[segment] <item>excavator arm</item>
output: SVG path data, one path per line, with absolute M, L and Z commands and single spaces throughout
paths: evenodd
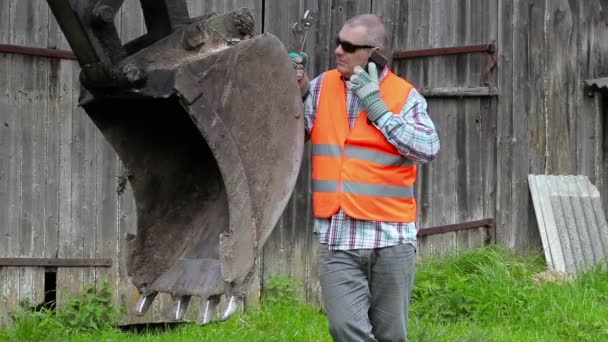
M 255 35 L 255 20 L 250 10 L 242 9 L 219 15 L 212 14 L 190 19 L 185 0 L 141 0 L 147 34 L 123 45 L 113 21 L 124 0 L 47 0 L 82 69 L 80 104 L 114 149 L 127 169 L 136 204 L 137 233 L 128 237 L 127 271 L 141 295 L 135 311 L 143 316 L 159 292 L 171 293 L 176 303 L 170 319 L 182 320 L 192 297 L 200 298 L 199 325 L 212 321 L 221 296 L 226 296 L 226 306 L 219 317 L 223 321 L 234 313 L 253 278 L 255 260 L 291 196 L 300 167 L 304 141 L 304 130 L 300 94 L 285 46 L 272 34 Z

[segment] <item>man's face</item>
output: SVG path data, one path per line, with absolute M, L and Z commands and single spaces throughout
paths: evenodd
M 336 46 L 335 53 L 337 60 L 337 65 L 336 67 L 343 77 L 348 78 L 353 74 L 353 71 L 356 66 L 360 66 L 364 67 L 371 52 L 371 47 L 362 48 L 358 48 L 352 52 L 348 52 L 343 48 L 342 44 Z M 368 46 L 369 44 L 367 36 L 367 29 L 362 26 L 348 27 L 350 26 L 344 26 L 340 31 L 338 35 L 338 39 L 346 44 L 349 43 L 358 46 Z

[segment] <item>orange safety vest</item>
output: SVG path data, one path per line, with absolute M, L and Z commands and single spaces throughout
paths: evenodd
M 356 219 L 395 222 L 414 222 L 416 218 L 416 203 L 414 193 L 414 186 L 416 178 L 416 165 L 410 160 L 402 156 L 377 128 L 367 122 L 366 112 L 361 112 L 352 130 L 349 127 L 346 104 L 346 87 L 337 70 L 332 70 L 325 73 L 322 83 L 316 118 L 311 133 L 312 151 L 312 170 L 313 206 L 314 216 L 320 218 L 329 218 L 342 208 L 347 215 Z M 380 84 L 381 97 L 391 112 L 398 116 L 413 86 L 389 71 Z

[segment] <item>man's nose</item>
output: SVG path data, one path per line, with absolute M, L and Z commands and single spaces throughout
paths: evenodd
M 338 56 L 340 56 L 344 54 L 344 52 L 341 46 L 342 45 L 338 45 L 335 50 L 335 54 Z

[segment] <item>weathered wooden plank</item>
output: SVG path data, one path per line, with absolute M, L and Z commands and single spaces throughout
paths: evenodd
M 546 124 L 549 114 L 545 105 L 545 98 L 544 93 L 547 81 L 545 66 L 544 45 L 545 47 L 545 0 L 530 0 L 529 6 L 529 26 L 528 39 L 529 43 L 528 50 L 528 69 L 530 86 L 529 91 L 533 95 L 529 96 L 529 111 L 534 115 L 529 115 L 528 122 L 529 135 L 528 154 L 528 166 L 530 174 L 544 174 L 546 170 L 546 159 L 547 137 Z M 538 232 L 539 229 L 535 219 L 528 222 L 528 228 Z
M 103 162 L 103 170 L 99 180 L 100 190 L 97 195 L 101 196 L 98 202 L 102 204 L 102 209 L 98 209 L 99 221 L 98 226 L 102 231 L 101 235 L 111 234 L 112 228 L 115 224 L 117 233 L 115 242 L 118 248 L 116 258 L 114 273 L 107 273 L 107 270 L 96 269 L 96 281 L 98 285 L 106 277 L 111 281 L 112 277 L 115 276 L 115 286 L 113 296 L 113 302 L 117 305 L 124 305 L 127 310 L 128 315 L 125 319 L 126 323 L 131 323 L 152 322 L 149 318 L 154 310 L 150 308 L 145 321 L 131 313 L 134 305 L 129 305 L 133 300 L 137 300 L 130 281 L 126 274 L 124 258 L 126 253 L 126 246 L 125 235 L 120 233 L 119 222 L 123 216 L 135 211 L 133 206 L 132 211 L 127 210 L 126 214 L 122 214 L 120 209 L 122 205 L 120 197 L 116 198 L 113 195 L 117 188 L 119 172 L 119 161 L 117 155 L 104 137 L 97 155 Z M 102 236 L 101 241 L 102 247 L 97 246 L 96 251 L 97 255 L 110 249 L 111 243 L 103 239 Z M 115 17 L 115 22 L 118 32 L 122 32 L 122 14 Z M 115 208 L 116 213 L 112 214 L 113 205 Z M 144 22 L 142 30 L 146 30 Z M 100 232 L 98 230 L 98 241 Z
M 76 86 L 71 88 L 73 101 L 72 108 L 71 169 L 71 195 L 72 201 L 70 239 L 70 257 L 85 258 L 85 242 L 86 238 L 85 233 L 88 216 L 85 203 L 88 199 L 87 191 L 86 167 L 87 153 L 86 149 L 87 137 L 87 129 L 86 124 L 88 119 L 77 105 L 77 100 L 79 96 L 79 81 L 80 67 L 76 64 L 74 68 L 72 84 Z M 72 277 L 70 284 L 70 291 L 75 294 L 80 292 L 85 287 L 84 278 L 85 268 L 72 268 L 66 271 L 71 273 Z
M 601 123 L 595 115 L 594 100 L 586 95 L 584 87 L 577 86 L 572 89 L 575 104 L 576 120 L 576 174 L 589 176 L 590 181 L 594 184 L 596 183 L 596 164 L 598 160 L 598 150 L 601 151 L 601 144 L 596 143 L 602 139 L 597 135 L 596 127 L 601 127 Z M 593 50 L 598 43 L 594 31 L 586 28 L 597 27 L 602 21 L 602 11 L 601 6 L 597 1 L 581 2 L 573 15 L 573 26 L 575 30 L 576 44 L 575 56 L 576 60 L 576 66 L 574 78 L 574 84 L 579 85 L 591 75 L 597 75 L 601 71 L 597 63 Z
M 437 46 L 432 46 L 430 41 L 431 27 L 431 2 L 427 1 L 422 1 L 410 0 L 406 2 L 400 2 L 400 12 L 403 17 L 407 18 L 406 23 L 402 24 L 404 33 L 399 35 L 400 37 L 396 46 L 401 50 L 409 50 L 431 48 Z M 435 86 L 435 84 L 430 84 L 429 65 L 429 60 L 424 58 L 409 60 L 404 65 L 404 61 L 397 63 L 399 74 L 405 77 L 416 86 L 420 88 L 424 87 Z
M 546 167 L 545 153 L 546 149 L 546 121 L 548 114 L 545 105 L 544 93 L 548 77 L 545 73 L 545 61 L 543 53 L 544 49 L 528 49 L 528 59 L 530 78 L 530 92 L 538 95 L 529 97 L 529 108 L 530 112 L 535 114 L 529 116 L 528 124 L 530 133 L 530 144 L 528 150 L 529 166 L 531 174 L 544 174 Z M 528 37 L 530 46 L 542 46 L 545 42 L 544 38 L 545 34 L 544 22 L 545 8 L 546 0 L 530 0 L 530 12 L 529 17 L 530 23 Z
M 75 74 L 77 70 L 74 62 L 69 61 L 61 61 L 60 70 L 58 77 L 59 89 L 58 107 L 59 115 L 58 127 L 59 143 L 59 196 L 60 200 L 59 209 L 59 219 L 58 244 L 57 257 L 71 257 L 71 246 L 72 242 L 70 234 L 72 223 L 72 203 L 75 199 L 72 196 L 72 151 L 71 147 L 72 139 L 72 124 L 73 108 L 76 104 L 77 99 L 73 98 L 73 89 L 78 85 L 73 83 Z M 58 268 L 57 277 L 57 305 L 63 305 L 70 295 L 70 289 L 71 275 Z
M 514 131 L 516 135 L 516 142 L 514 146 L 514 156 L 521 161 L 514 164 L 513 172 L 514 176 L 512 188 L 515 195 L 513 199 L 511 212 L 513 216 L 511 221 L 512 229 L 512 239 L 516 249 L 521 250 L 530 250 L 537 249 L 541 246 L 540 237 L 537 231 L 528 229 L 532 220 L 529 188 L 526 180 L 529 173 L 529 160 L 528 156 L 531 139 L 528 126 L 529 108 L 530 80 L 527 59 L 530 47 L 527 41 L 527 35 L 530 29 L 529 22 L 529 3 L 525 1 L 520 1 L 515 8 L 514 14 L 516 18 L 513 29 L 514 33 L 513 62 L 516 67 L 513 71 L 513 84 L 517 85 L 513 97 Z
M 31 256 L 33 252 L 33 244 L 36 226 L 34 228 L 34 194 L 36 185 L 36 181 L 34 176 L 35 140 L 38 138 L 34 131 L 35 122 L 38 118 L 34 116 L 33 100 L 35 89 L 33 89 L 33 77 L 35 77 L 34 64 L 33 58 L 28 56 L 18 56 L 22 59 L 21 70 L 21 84 L 19 88 L 20 93 L 19 100 L 20 104 L 19 115 L 21 122 L 20 140 L 21 160 L 21 214 L 18 239 L 19 251 L 19 256 Z M 19 300 L 28 299 L 33 302 L 32 294 L 34 286 L 33 281 L 33 274 L 31 268 L 19 268 Z M 27 16 L 31 13 L 21 13 Z
M 23 57 L 27 60 L 31 60 L 32 73 L 23 72 L 23 80 L 24 104 L 22 108 L 22 120 L 30 122 L 32 137 L 31 141 L 22 140 L 24 147 L 31 143 L 31 149 L 28 153 L 24 153 L 24 174 L 28 174 L 31 180 L 30 182 L 24 182 L 24 221 L 30 226 L 29 234 L 23 234 L 27 229 L 22 231 L 22 255 L 38 257 L 42 256 L 44 249 L 45 196 L 46 167 L 45 163 L 46 153 L 45 131 L 46 127 L 46 104 L 48 96 L 48 59 L 32 57 Z M 33 25 L 26 27 L 26 46 L 41 46 L 46 45 L 48 34 L 48 6 L 42 2 L 32 2 L 26 17 Z M 23 283 L 28 289 L 21 292 L 21 298 L 28 297 L 32 303 L 42 303 L 44 299 L 44 268 L 26 268 L 22 270 Z M 29 193 L 29 199 L 25 202 L 25 193 Z M 29 163 L 29 170 L 25 165 Z
M 461 130 L 460 126 L 463 126 L 462 139 L 459 143 L 458 152 L 459 157 L 457 166 L 458 174 L 457 186 L 458 204 L 459 206 L 457 218 L 457 222 L 466 222 L 483 218 L 482 165 L 482 158 L 481 151 L 482 147 L 481 136 L 481 123 L 480 100 L 467 99 L 458 104 L 463 107 L 462 111 L 464 115 L 461 114 L 459 109 L 457 123 L 459 133 Z M 473 233 L 468 232 L 464 234 L 459 234 L 459 248 L 468 249 L 469 236 Z
M 80 258 L 85 258 L 84 246 L 85 240 L 84 232 L 87 218 L 84 207 L 86 197 L 85 178 L 85 158 L 86 120 L 81 109 L 77 107 L 78 91 L 78 77 L 80 69 L 75 63 L 72 68 L 70 87 L 68 89 L 71 102 L 66 110 L 70 111 L 69 117 L 72 121 L 65 124 L 70 124 L 69 151 L 70 157 L 69 161 L 70 165 L 69 176 L 70 216 L 66 228 L 63 232 L 64 236 L 61 240 L 69 245 L 62 252 L 61 248 L 59 257 Z M 57 272 L 57 280 L 58 284 L 57 297 L 63 301 L 72 296 L 79 294 L 85 287 L 84 275 L 86 268 L 59 268 Z
M 96 233 L 98 229 L 97 224 L 97 209 L 101 206 L 97 201 L 97 193 L 99 187 L 97 181 L 97 169 L 101 167 L 96 156 L 98 150 L 99 140 L 102 139 L 100 132 L 81 107 L 77 107 L 78 111 L 77 115 L 83 119 L 84 137 L 83 141 L 84 147 L 84 158 L 81 162 L 83 163 L 83 180 L 84 200 L 81 204 L 83 217 L 83 225 L 79 228 L 82 232 L 83 257 L 88 258 L 93 258 L 97 257 L 96 246 L 98 243 Z M 96 283 L 95 268 L 85 268 L 83 271 L 83 286 Z M 75 96 L 79 93 L 79 88 L 75 88 Z M 106 254 L 100 257 L 108 257 Z
M 576 137 L 575 132 L 576 125 L 572 117 L 572 106 L 565 95 L 572 92 L 572 77 L 575 66 L 575 60 L 571 54 L 576 48 L 570 38 L 573 33 L 573 21 L 572 10 L 568 1 L 564 0 L 546 1 L 545 14 L 545 65 L 551 76 L 547 79 L 546 100 L 547 112 L 549 116 L 549 120 L 547 144 L 547 171 L 552 174 L 572 174 L 576 171 L 575 158 L 576 148 L 575 141 Z
M 308 69 L 309 75 L 311 79 L 328 70 L 335 68 L 335 60 L 331 60 L 335 49 L 335 37 L 338 32 L 333 26 L 331 17 L 332 11 L 332 5 L 331 1 L 325 1 L 317 4 L 315 8 L 317 12 L 317 20 L 315 21 L 313 30 L 309 34 L 308 41 L 304 51 L 309 54 L 311 58 Z
M 22 123 L 19 115 L 21 108 L 20 97 L 21 77 L 20 73 L 9 72 L 8 88 L 9 94 L 9 100 L 14 110 L 9 122 L 8 140 L 9 152 L 9 165 L 8 176 L 10 180 L 7 194 L 9 211 L 8 220 L 6 256 L 18 256 L 19 252 L 21 217 L 22 203 L 22 176 L 21 172 L 22 156 L 20 136 L 22 132 Z M 15 268 L 6 268 L 6 281 L 3 285 L 6 296 L 6 311 L 14 310 L 18 305 L 20 298 L 19 294 L 20 284 L 19 270 Z M 23 43 L 24 37 L 19 29 L 24 27 L 11 19 L 9 29 L 9 43 Z M 9 16 L 14 19 L 23 12 L 23 5 L 11 0 L 9 7 Z M 21 56 L 9 56 L 10 70 L 20 70 L 23 63 Z
M 9 179 L 11 156 L 10 152 L 11 130 L 10 123 L 12 123 L 13 111 L 12 104 L 10 100 L 10 57 L 6 54 L 0 54 L 0 204 L 0 244 L 0 257 L 4 257 L 8 255 L 8 242 L 7 238 L 9 231 L 9 217 L 10 212 L 9 199 L 9 186 L 13 179 Z M 6 268 L 0 268 L 0 327 L 9 323 L 8 308 L 8 297 L 7 280 L 8 272 Z M 10 7 L 10 1 L 0 1 L 0 42 L 6 43 L 9 39 Z
M 59 219 L 60 213 L 60 203 L 66 200 L 60 196 L 60 168 L 61 164 L 60 135 L 62 124 L 62 111 L 65 107 L 61 108 L 63 79 L 67 70 L 71 74 L 73 61 L 53 59 L 49 62 L 48 75 L 48 93 L 46 129 L 45 136 L 47 157 L 46 162 L 46 177 L 45 220 L 44 257 L 53 257 L 58 256 L 60 223 Z M 70 49 L 55 18 L 51 15 L 48 21 L 48 48 Z
M 514 199 L 512 184 L 513 175 L 512 171 L 513 163 L 519 160 L 514 159 L 512 146 L 515 142 L 513 127 L 513 91 L 514 86 L 513 82 L 513 38 L 512 34 L 513 16 L 513 6 L 512 1 L 498 0 L 499 14 L 498 20 L 499 24 L 498 39 L 499 45 L 502 52 L 499 57 L 499 62 L 498 87 L 501 92 L 500 104 L 497 115 L 497 200 L 497 240 L 513 248 L 511 229 L 511 218 L 510 207 Z
M 19 139 L 16 143 L 20 146 L 21 160 L 20 170 L 22 183 L 20 191 L 21 215 L 19 229 L 19 256 L 30 256 L 32 252 L 32 246 L 34 230 L 33 223 L 34 210 L 33 209 L 33 195 L 35 191 L 34 167 L 35 157 L 34 152 L 36 141 L 39 137 L 35 135 L 34 128 L 36 121 L 33 105 L 36 90 L 33 85 L 36 71 L 34 67 L 34 58 L 29 56 L 17 56 L 21 60 L 19 76 L 20 78 L 20 83 L 18 91 L 20 130 Z M 31 2 L 27 1 L 19 2 L 16 14 L 25 19 L 19 22 L 33 21 L 33 7 Z M 32 29 L 19 26 L 14 26 L 14 30 L 21 33 L 24 37 L 19 37 L 22 41 L 24 45 L 29 43 L 29 34 L 25 31 Z
M 447 123 L 450 109 L 446 103 L 448 99 L 427 99 L 429 111 L 433 113 L 433 120 L 436 128 L 439 134 L 442 147 L 441 153 L 428 168 L 429 172 L 429 178 L 432 179 L 432 187 L 430 191 L 429 202 L 430 209 L 433 214 L 429 218 L 428 223 L 420 228 L 425 228 L 429 226 L 437 226 L 452 223 L 452 221 L 447 221 L 446 214 L 448 214 L 443 206 L 445 202 L 441 200 L 440 196 L 436 196 L 437 193 L 443 193 L 447 180 L 441 177 L 436 177 L 440 170 L 447 170 L 448 159 L 451 158 L 449 148 L 455 148 L 455 144 L 449 145 L 446 140 L 451 132 Z M 428 14 L 429 23 L 427 27 L 427 33 L 428 41 L 423 44 L 427 45 L 419 48 L 437 48 L 442 46 L 441 35 L 446 26 L 438 25 L 438 20 L 443 20 L 441 10 L 440 4 L 436 2 L 430 2 L 427 8 L 423 8 Z M 426 83 L 428 87 L 438 86 L 438 83 L 444 86 L 451 85 L 448 78 L 444 81 L 440 75 L 445 68 L 443 61 L 445 61 L 445 57 L 425 58 L 422 63 L 427 70 L 427 74 Z M 427 242 L 428 255 L 437 255 L 442 249 L 444 244 L 444 235 L 436 235 L 428 237 Z M 451 192 L 453 200 L 454 192 Z M 439 59 L 443 63 L 438 63 Z
M 483 1 L 468 0 L 462 4 L 464 7 L 461 11 L 467 16 L 463 23 L 465 27 L 461 29 L 460 35 L 464 38 L 462 44 L 467 45 L 486 44 L 492 42 L 493 38 L 489 38 L 484 23 L 488 14 L 484 12 Z M 478 53 L 466 55 L 466 86 L 471 87 L 484 86 L 497 91 L 492 85 L 484 83 L 487 80 L 483 80 L 488 54 Z
M 459 148 L 463 153 L 459 155 L 458 163 L 459 177 L 458 190 L 460 207 L 457 220 L 461 222 L 470 221 L 483 218 L 483 181 L 482 174 L 483 166 L 481 132 L 481 122 L 482 118 L 481 102 L 486 99 L 472 98 L 461 99 L 464 110 L 464 118 L 458 118 L 458 122 L 462 122 L 465 132 L 462 140 L 463 148 Z M 489 41 L 483 37 L 485 31 L 482 26 L 484 15 L 481 1 L 467 1 L 462 3 L 460 11 L 463 17 L 460 21 L 460 27 L 458 35 L 463 39 L 459 44 L 468 45 L 484 43 Z M 459 74 L 459 80 L 469 87 L 488 86 L 488 93 L 498 94 L 496 88 L 483 83 L 482 72 L 485 66 L 483 63 L 486 56 L 476 52 L 476 54 L 470 54 L 463 58 L 459 58 L 459 63 L 464 63 L 457 68 L 466 71 L 464 75 Z M 457 243 L 459 249 L 466 249 L 476 245 L 479 239 L 478 232 L 471 231 L 457 233 Z M 461 193 L 460 186 L 464 185 Z
M 482 122 L 481 140 L 482 144 L 483 184 L 482 190 L 484 195 L 483 199 L 483 217 L 490 218 L 496 218 L 496 212 L 497 190 L 496 173 L 497 163 L 496 159 L 497 153 L 497 121 L 498 101 L 495 97 L 481 102 Z M 482 12 L 483 17 L 482 26 L 487 40 L 498 41 L 498 0 L 481 1 Z M 494 69 L 488 80 L 492 86 L 497 86 L 500 91 L 502 90 L 497 83 L 496 69 Z
M 458 115 L 458 100 L 452 99 L 445 99 L 439 102 L 439 107 L 431 110 L 439 110 L 433 118 L 440 132 L 442 148 L 442 153 L 438 158 L 440 165 L 432 165 L 435 188 L 432 204 L 436 213 L 435 218 L 439 219 L 433 225 L 433 226 L 457 223 L 457 214 L 459 198 L 457 185 L 461 176 L 456 172 L 459 158 L 458 149 L 463 148 L 461 139 L 465 137 L 466 132 L 460 131 L 457 123 Z M 431 3 L 432 22 L 431 29 L 431 43 L 433 47 L 455 46 L 459 44 L 457 36 L 459 29 L 460 7 L 458 2 Z M 461 56 L 440 56 L 430 58 L 431 76 L 433 86 L 455 86 L 464 81 L 464 76 L 460 70 L 467 70 L 462 66 L 467 57 Z M 432 238 L 437 241 L 433 249 L 437 250 L 439 255 L 456 248 L 456 233 L 447 233 Z M 429 108 L 433 108 L 435 101 L 430 101 Z M 435 196 L 439 192 L 443 196 Z
M 48 106 L 46 140 L 47 157 L 46 162 L 45 234 L 44 243 L 44 257 L 50 258 L 58 256 L 61 248 L 65 251 L 68 242 L 64 241 L 69 228 L 70 213 L 69 208 L 70 177 L 69 172 L 70 168 L 69 139 L 71 126 L 72 86 L 74 61 L 54 59 L 49 61 L 48 78 Z M 55 18 L 51 15 L 48 21 L 48 48 L 70 49 Z M 59 272 L 56 278 L 56 292 L 58 305 L 64 304 L 69 294 L 64 295 L 63 286 Z
M 37 217 L 35 222 L 36 230 L 36 235 L 34 239 L 34 253 L 31 254 L 36 257 L 43 257 L 46 237 L 46 188 L 47 174 L 46 170 L 48 154 L 46 141 L 48 116 L 49 77 L 50 60 L 46 58 L 37 58 L 36 66 L 38 70 L 38 76 L 35 80 L 35 87 L 38 91 L 38 100 L 36 101 L 34 110 L 37 115 L 42 116 L 37 119 L 39 125 L 37 128 L 38 142 L 36 146 L 37 156 L 35 162 L 37 184 L 39 188 L 35 201 L 34 211 Z M 39 46 L 47 47 L 48 38 L 48 26 L 50 11 L 47 4 L 40 2 L 36 2 L 38 16 L 36 21 L 38 22 L 34 34 Z M 32 299 L 37 303 L 43 303 L 45 298 L 45 274 L 46 270 L 43 268 L 34 268 L 34 295 Z
M 115 289 L 113 292 L 113 303 L 116 305 L 124 304 L 120 302 L 120 291 L 121 287 L 117 281 L 117 275 L 121 270 L 124 264 L 121 257 L 125 250 L 120 244 L 124 239 L 120 238 L 118 233 L 119 207 L 119 198 L 117 197 L 118 167 L 118 157 L 109 144 L 98 131 L 98 142 L 96 148 L 97 168 L 96 172 L 97 186 L 97 205 L 96 218 L 97 222 L 95 254 L 96 258 L 112 258 L 114 266 L 112 269 L 108 269 L 96 268 L 95 281 L 98 287 L 106 281 Z M 131 208 L 133 213 L 135 208 Z
M 603 103 L 597 96 L 595 109 L 596 113 L 596 117 L 602 117 L 602 125 L 600 129 L 601 134 L 596 136 L 603 136 L 602 141 L 597 142 L 602 145 L 602 152 L 599 158 L 603 161 L 598 164 L 601 170 L 597 173 L 602 176 L 597 178 L 600 180 L 596 185 L 600 191 L 602 199 L 604 212 L 608 214 L 608 180 L 605 179 L 608 178 L 608 109 L 608 96 L 603 96 Z M 608 38 L 608 33 L 606 33 L 606 38 Z M 608 46 L 604 47 L 608 50 Z

